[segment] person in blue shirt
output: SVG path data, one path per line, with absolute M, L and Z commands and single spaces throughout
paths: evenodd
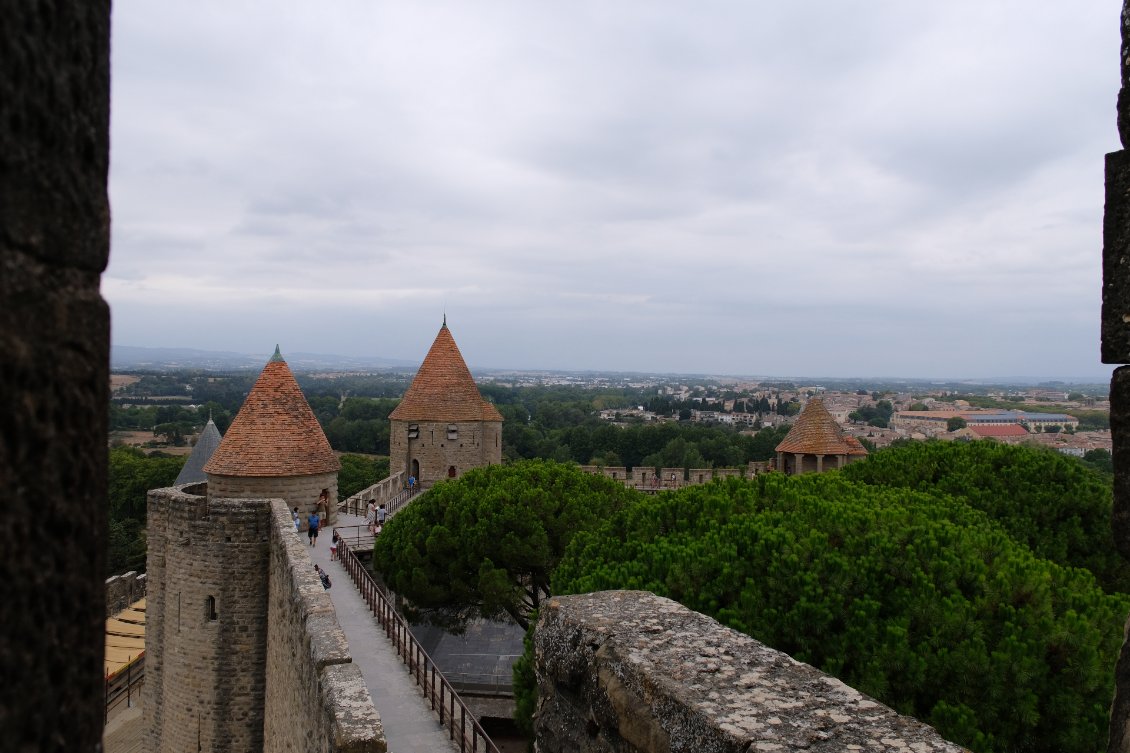
M 308 537 L 311 546 L 316 546 L 316 542 L 318 535 L 318 531 L 320 523 L 319 517 L 316 512 L 311 512 L 308 517 Z

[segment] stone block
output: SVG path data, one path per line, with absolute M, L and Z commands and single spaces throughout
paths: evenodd
M 1103 228 L 1103 268 L 1101 334 L 1101 357 L 1104 364 L 1130 364 L 1130 152 L 1124 150 L 1106 155 L 1105 169 L 1106 201 Z
M 380 716 L 372 703 L 370 695 L 359 669 L 354 664 L 342 664 L 326 667 L 322 674 L 325 706 L 333 721 L 333 753 L 386 753 L 387 745 Z
M 535 717 L 536 747 L 542 753 L 684 753 L 745 753 L 749 751 L 828 753 L 850 750 L 905 750 L 920 753 L 962 753 L 964 749 L 941 738 L 931 727 L 899 714 L 837 680 L 672 601 L 647 592 L 611 591 L 553 598 L 542 606 L 535 638 L 535 662 L 540 702 Z
M 1115 544 L 1124 558 L 1130 558 L 1130 367 L 1120 367 L 1114 371 L 1111 382 L 1110 395 L 1110 418 L 1113 444 L 1114 492 L 1112 515 L 1112 526 Z

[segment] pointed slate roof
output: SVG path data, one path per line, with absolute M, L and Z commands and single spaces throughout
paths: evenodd
M 209 418 L 196 443 L 188 459 L 175 480 L 174 485 L 205 482 L 207 478 L 204 472 L 204 466 L 210 459 L 221 442 L 221 436 L 213 420 Z
M 503 421 L 502 416 L 492 404 L 483 399 L 444 320 L 437 336 L 412 382 L 400 403 L 389 416 L 392 421 Z
M 821 399 L 813 398 L 807 404 L 786 436 L 776 448 L 776 452 L 801 453 L 824 455 L 868 455 L 867 451 L 857 439 L 846 435 L 826 408 Z
M 323 431 L 277 346 L 275 354 L 266 365 L 219 445 L 203 470 L 208 474 L 241 477 L 288 477 L 337 472 L 341 467 Z

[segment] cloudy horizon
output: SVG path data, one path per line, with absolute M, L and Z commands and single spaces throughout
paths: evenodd
M 273 350 L 421 360 L 445 315 L 469 364 L 492 368 L 827 376 L 1108 378 L 1111 368 L 1098 361 L 1104 154 L 1119 148 L 1114 106 L 1119 84 L 1119 4 L 802 2 L 760 9 L 740 2 L 672 3 L 370 3 L 348 0 L 318 8 L 289 3 L 151 3 L 115 2 L 112 40 L 111 261 L 101 287 L 112 308 L 113 344 L 258 353 Z

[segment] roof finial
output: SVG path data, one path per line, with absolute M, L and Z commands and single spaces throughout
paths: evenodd
M 444 310 L 443 315 L 443 322 L 442 327 L 446 328 L 447 327 L 446 320 L 446 313 Z
M 284 361 L 278 344 L 276 344 L 276 348 L 274 353 L 270 361 L 273 362 L 280 362 Z

